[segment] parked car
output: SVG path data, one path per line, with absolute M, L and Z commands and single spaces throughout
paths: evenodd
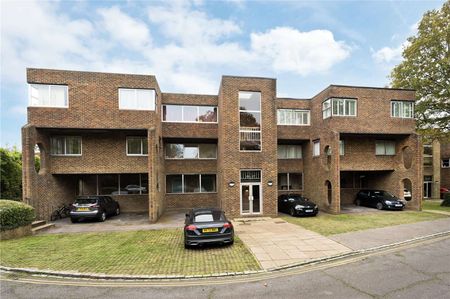
M 146 187 L 141 187 L 138 185 L 127 185 L 125 188 L 125 189 L 128 193 L 133 194 L 145 193 L 147 191 Z
M 361 190 L 356 194 L 355 204 L 358 206 L 365 206 L 372 207 L 376 208 L 380 210 L 384 209 L 393 210 L 402 210 L 406 205 L 398 198 L 386 191 L 382 190 L 374 190 Z
M 300 195 L 296 194 L 291 194 L 289 195 L 280 195 L 278 198 L 278 210 L 285 213 L 289 213 L 292 216 L 316 216 L 318 213 L 318 206 L 314 203 L 310 201 L 306 198 Z
M 186 215 L 184 230 L 184 240 L 185 248 L 192 246 L 212 243 L 233 244 L 234 240 L 234 229 L 232 223 L 226 218 L 224 213 L 222 210 L 214 208 L 197 208 L 189 211 Z
M 120 213 L 120 207 L 117 201 L 108 196 L 81 196 L 76 198 L 75 202 L 71 205 L 70 218 L 73 223 L 77 222 L 83 219 L 96 219 L 100 221 L 105 221 L 108 216 L 119 215 Z
M 440 190 L 440 198 L 443 199 L 445 195 L 445 193 L 446 193 L 450 192 L 450 191 L 449 189 L 445 187 L 441 187 Z
M 411 192 L 409 190 L 405 189 L 404 190 L 404 196 L 403 196 L 406 201 L 410 201 L 412 198 Z

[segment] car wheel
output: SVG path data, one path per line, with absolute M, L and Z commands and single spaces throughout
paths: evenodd
M 73 223 L 77 223 L 78 221 L 79 220 L 75 218 L 71 218 L 71 222 Z
M 295 216 L 295 209 L 293 208 L 290 209 L 290 214 L 291 216 Z
M 120 209 L 121 208 L 117 207 L 115 213 L 116 216 L 120 215 Z
M 190 249 L 191 247 L 191 246 L 185 243 L 184 246 L 185 249 Z
M 361 206 L 361 200 L 359 199 L 358 198 L 355 202 L 355 203 L 357 206 Z
M 383 209 L 383 205 L 380 201 L 379 203 L 377 203 L 376 207 L 378 210 L 382 210 Z
M 99 221 L 104 222 L 106 219 L 106 212 L 103 211 L 101 215 L 100 216 Z

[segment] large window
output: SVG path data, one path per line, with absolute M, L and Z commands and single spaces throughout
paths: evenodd
M 308 110 L 304 110 L 282 109 L 278 109 L 277 112 L 277 124 L 280 125 L 309 125 L 310 123 L 310 111 Z
M 39 107 L 53 107 L 68 108 L 68 86 L 64 85 L 54 85 L 34 84 L 30 84 L 29 89 L 29 105 Z
M 197 106 L 175 105 L 163 105 L 163 121 L 170 122 L 176 122 L 209 123 L 217 123 L 217 107 L 213 106 Z
M 313 142 L 313 156 L 319 156 L 320 154 L 320 141 L 318 140 L 314 141 Z
M 174 175 L 166 175 L 166 193 L 209 193 L 216 192 L 216 174 L 178 174 Z
M 302 190 L 302 184 L 303 186 L 302 179 L 302 173 L 279 173 L 278 176 L 278 190 L 282 191 L 301 190 Z
M 410 101 L 391 101 L 391 117 L 404 118 L 413 118 L 414 116 L 414 102 Z
M 395 155 L 395 143 L 394 141 L 378 140 L 376 142 L 376 155 Z
M 148 174 L 114 174 L 96 175 L 96 183 L 97 195 L 127 195 L 148 194 Z M 88 185 L 85 187 L 93 187 Z M 82 180 L 85 185 L 85 180 Z
M 119 109 L 128 110 L 155 110 L 155 91 L 152 89 L 137 89 L 119 88 Z
M 51 138 L 50 143 L 50 151 L 51 155 L 70 156 L 80 156 L 82 153 L 82 142 L 81 137 L 77 136 L 56 136 Z
M 423 163 L 425 167 L 432 167 L 433 161 L 433 149 L 431 144 L 422 145 L 424 150 L 423 153 Z
M 278 159 L 301 159 L 302 157 L 302 149 L 301 145 L 278 145 L 278 150 L 277 148 L 278 154 Z
M 261 151 L 261 92 L 253 92 L 239 91 L 239 102 L 240 126 L 239 130 L 240 136 L 240 150 L 245 151 Z
M 444 168 L 450 168 L 450 158 L 445 158 L 447 159 L 442 159 L 441 162 L 441 167 Z
M 147 137 L 142 137 L 139 136 L 135 137 L 127 137 L 126 142 L 126 151 L 128 156 L 147 156 L 148 154 L 148 142 Z
M 165 154 L 166 159 L 217 159 L 217 144 L 166 144 L 166 156 Z
M 356 116 L 357 110 L 357 103 L 356 99 L 334 98 L 330 98 L 322 103 L 323 117 L 324 119 L 333 116 Z

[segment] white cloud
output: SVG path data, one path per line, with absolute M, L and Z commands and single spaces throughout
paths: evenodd
M 262 60 L 270 63 L 275 71 L 284 72 L 282 71 L 294 72 L 303 75 L 307 75 L 311 73 L 327 71 L 335 64 L 340 62 L 345 59 L 350 55 L 350 47 L 343 42 L 337 41 L 334 38 L 332 32 L 325 30 L 314 30 L 306 32 L 302 32 L 290 27 L 278 27 L 263 33 L 251 33 L 251 47 L 255 54 L 261 57 Z
M 376 63 L 381 64 L 387 64 L 396 63 L 400 61 L 401 61 L 404 48 L 408 46 L 409 42 L 405 42 L 397 47 L 384 47 L 376 51 L 373 51 L 372 56 Z

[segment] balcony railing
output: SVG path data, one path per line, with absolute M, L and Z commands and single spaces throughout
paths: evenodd
M 261 140 L 261 132 L 260 128 L 250 127 L 240 127 L 240 140 L 243 141 L 257 141 Z

